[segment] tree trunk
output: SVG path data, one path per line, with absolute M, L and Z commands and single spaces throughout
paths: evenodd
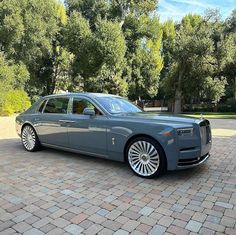
M 178 89 L 176 89 L 175 96 L 174 109 L 174 113 L 177 114 L 181 113 L 182 109 L 182 92 Z
M 175 114 L 177 114 L 181 113 L 182 109 L 182 95 L 181 86 L 183 74 L 184 74 L 184 70 L 183 70 L 179 71 L 179 73 L 177 87 L 175 93 L 174 111 Z
M 125 21 L 126 16 L 129 14 L 130 10 L 130 8 L 128 2 L 126 6 L 123 2 L 123 4 L 119 2 L 118 2 L 120 6 L 121 14 L 121 20 L 119 24 L 120 24 L 120 28 L 121 30 L 123 26 Z
M 236 76 L 235 78 L 235 101 L 236 99 Z
M 47 86 L 47 95 L 53 94 L 55 90 L 56 86 L 56 82 L 57 74 L 55 71 L 55 68 L 53 68 L 53 72 L 51 73 L 49 79 L 48 77 Z
M 123 26 L 125 21 L 123 18 L 119 24 L 120 25 L 120 29 L 122 29 Z

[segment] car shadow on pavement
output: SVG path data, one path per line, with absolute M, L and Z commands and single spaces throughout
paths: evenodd
M 29 152 L 25 151 L 23 147 L 19 138 L 14 138 L 10 139 L 0 139 L 0 158 L 7 156 L 12 156 L 11 159 L 15 157 L 24 161 L 28 159 L 34 163 L 34 159 L 38 161 L 38 160 L 42 160 L 44 163 L 46 158 L 48 161 L 48 167 L 52 166 L 53 168 L 55 162 L 60 161 L 62 165 L 64 161 L 67 164 L 73 164 L 73 169 L 76 170 L 76 164 L 79 164 L 80 167 L 84 165 L 88 171 L 93 171 L 94 169 L 104 171 L 113 169 L 112 170 L 117 176 L 126 177 L 130 177 L 135 176 L 126 163 L 122 162 L 119 162 L 107 159 L 99 158 L 87 155 L 80 154 L 66 151 L 43 147 L 42 150 L 35 152 Z M 162 181 L 168 181 L 172 182 L 178 180 L 184 180 L 189 179 L 195 177 L 201 177 L 204 172 L 210 167 L 206 163 L 202 165 L 194 168 L 166 172 L 165 174 L 153 179 L 159 179 Z M 65 170 L 69 170 L 68 166 L 69 165 L 65 166 Z

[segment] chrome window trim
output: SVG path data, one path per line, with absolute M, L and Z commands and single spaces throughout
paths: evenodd
M 43 99 L 38 106 L 36 110 L 38 112 L 36 113 L 42 113 L 44 110 L 45 106 L 47 102 L 47 99 Z M 42 111 L 40 112 L 39 109 L 40 109 L 42 105 L 43 105 Z M 44 106 L 43 104 L 44 103 Z
M 47 98 L 43 109 L 41 113 L 44 114 L 44 111 L 48 102 L 49 98 L 48 100 Z
M 70 100 L 71 100 L 71 104 L 67 106 L 69 107 L 68 110 L 69 111 L 71 111 L 68 114 L 76 115 L 81 116 L 87 116 L 83 114 L 77 114 L 73 113 L 73 102 L 75 98 L 78 98 L 83 100 L 83 99 L 91 103 L 94 107 L 98 109 L 98 111 L 102 113 L 102 115 L 95 115 L 95 117 L 103 116 L 107 116 L 106 115 L 103 110 L 99 107 L 98 106 L 94 101 L 89 98 L 82 96 L 72 96 Z
M 42 114 L 57 115 L 67 115 L 68 114 L 68 110 L 70 99 L 72 97 L 68 96 L 55 96 L 57 97 L 47 98 L 47 100 L 45 104 L 44 108 L 42 112 Z M 65 113 L 46 113 L 44 112 L 49 100 L 54 99 L 58 99 L 59 98 L 67 98 L 68 100 L 67 108 L 67 112 Z
M 145 112 L 144 109 L 143 109 L 137 105 L 130 101 L 129 100 L 128 98 L 118 97 L 120 96 L 116 97 L 116 98 L 120 99 L 118 98 L 123 99 L 127 101 L 135 106 L 139 109 L 140 109 L 141 112 L 139 113 Z M 103 106 L 101 105 L 103 109 L 103 111 L 104 109 L 106 113 L 111 116 L 115 116 L 119 113 L 112 113 Z M 98 98 L 100 98 L 99 96 Z M 95 99 L 96 101 L 96 98 Z

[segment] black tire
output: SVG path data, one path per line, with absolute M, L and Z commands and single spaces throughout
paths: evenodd
M 164 153 L 162 149 L 158 143 L 154 140 L 150 138 L 146 137 L 139 137 L 137 138 L 132 140 L 128 145 L 126 149 L 125 156 L 131 170 L 137 175 L 144 178 L 153 178 L 162 174 L 166 171 L 166 158 Z M 146 144 L 146 149 L 145 147 Z
M 37 134 L 34 129 L 31 125 L 24 125 L 21 132 L 21 138 L 22 144 L 25 149 L 26 150 L 30 152 L 34 152 L 39 150 L 41 149 L 41 145 L 38 137 Z

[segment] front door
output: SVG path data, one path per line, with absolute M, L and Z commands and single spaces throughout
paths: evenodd
M 69 144 L 71 148 L 79 150 L 82 152 L 84 152 L 100 156 L 106 157 L 107 153 L 107 128 L 106 124 L 107 122 L 107 118 L 96 106 L 92 101 L 86 98 L 82 97 L 73 97 L 71 111 L 69 115 L 71 122 L 68 126 L 68 132 Z M 94 116 L 84 115 L 83 112 L 85 108 L 92 108 L 96 111 Z

